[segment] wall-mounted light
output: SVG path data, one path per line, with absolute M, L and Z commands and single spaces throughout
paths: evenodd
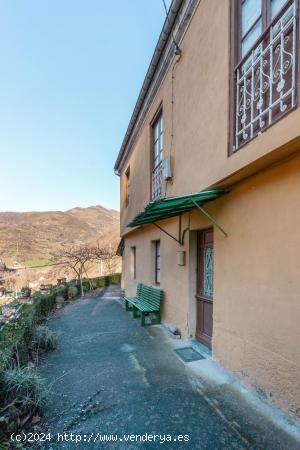
M 178 251 L 177 254 L 177 265 L 181 266 L 185 266 L 186 262 L 186 252 L 184 251 Z

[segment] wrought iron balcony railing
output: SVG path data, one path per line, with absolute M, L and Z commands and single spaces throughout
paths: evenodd
M 158 200 L 162 197 L 163 193 L 163 161 L 159 161 L 161 162 L 156 166 L 152 172 L 152 200 L 154 201 Z
M 290 111 L 296 106 L 297 92 L 296 77 L 298 44 L 297 25 L 297 0 L 290 0 L 250 51 L 244 57 L 235 70 L 235 135 L 233 151 L 237 150 L 245 143 L 262 132 Z

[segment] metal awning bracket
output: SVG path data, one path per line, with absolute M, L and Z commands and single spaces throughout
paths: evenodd
M 191 200 L 200 211 L 216 226 L 222 233 L 225 237 L 228 237 L 228 235 L 225 231 L 216 221 L 203 207 L 199 205 L 192 199 Z
M 160 229 L 163 232 L 178 243 L 181 247 L 182 246 L 181 237 L 181 216 L 179 216 L 180 220 L 179 221 L 179 239 L 178 239 L 174 236 L 164 229 L 159 225 L 157 223 L 153 222 L 153 225 Z

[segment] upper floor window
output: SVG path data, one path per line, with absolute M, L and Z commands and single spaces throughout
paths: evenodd
M 153 164 L 153 168 L 155 168 L 160 164 L 162 160 L 163 146 L 163 117 L 161 112 L 159 116 L 156 120 L 153 125 L 153 159 L 154 157 Z
M 127 207 L 129 203 L 129 195 L 130 177 L 130 165 L 125 172 L 125 206 Z
M 233 40 L 234 56 L 233 60 L 234 68 L 233 86 L 234 100 L 234 137 L 231 150 L 235 151 L 245 143 L 262 132 L 289 111 L 296 106 L 297 28 L 297 0 L 233 0 L 234 7 Z
M 163 182 L 162 173 L 163 147 L 163 117 L 162 112 L 160 112 L 152 125 L 152 140 L 153 144 L 152 153 L 153 160 L 152 167 L 152 200 L 156 200 L 162 197 L 162 180 Z
M 243 57 L 251 48 L 256 41 L 278 13 L 287 2 L 287 0 L 242 0 L 241 5 L 241 43 L 240 41 L 241 49 L 241 56 Z

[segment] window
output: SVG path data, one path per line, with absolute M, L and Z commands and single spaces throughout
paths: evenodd
M 241 7 L 241 53 L 243 57 L 252 46 L 259 37 L 262 31 L 262 0 L 243 0 Z
M 156 284 L 160 284 L 160 241 L 158 240 L 154 242 L 155 248 L 155 282 Z
M 159 116 L 156 120 L 153 125 L 153 167 L 154 169 L 158 167 L 162 160 L 163 146 L 163 117 L 161 112 Z
M 240 56 L 244 57 L 271 22 L 287 2 L 289 0 L 239 0 L 240 4 L 240 34 Z
M 233 138 L 231 144 L 231 152 L 238 150 L 242 145 L 261 133 L 296 106 L 297 92 L 296 74 L 298 47 L 298 12 L 297 8 L 298 0 L 232 0 L 233 23 L 232 30 L 232 69 L 233 73 L 232 86 L 232 96 L 234 104 L 233 113 Z
M 131 278 L 136 279 L 136 248 L 137 247 L 133 246 L 131 247 L 130 248 L 130 274 Z
M 153 136 L 152 139 L 153 143 L 152 154 L 152 200 L 157 200 L 162 197 L 163 173 L 162 161 L 163 159 L 163 118 L 161 110 L 152 125 L 152 132 Z
M 126 171 L 125 174 L 125 206 L 127 207 L 129 203 L 129 195 L 130 177 L 130 166 L 129 166 Z

